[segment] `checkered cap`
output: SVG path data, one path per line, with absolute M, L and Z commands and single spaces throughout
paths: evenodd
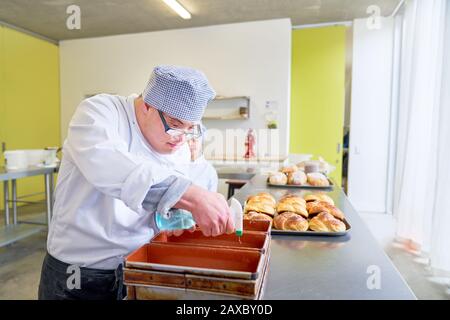
M 177 119 L 194 122 L 199 122 L 203 116 L 204 110 L 210 100 L 214 98 L 216 93 L 210 86 L 206 77 L 202 72 L 191 68 L 165 65 L 155 67 L 146 87 L 142 95 L 145 102 L 157 109 Z

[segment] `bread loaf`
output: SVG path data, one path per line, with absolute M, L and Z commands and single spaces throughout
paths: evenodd
M 305 205 L 309 215 L 313 215 L 318 214 L 322 212 L 326 212 L 339 219 L 342 220 L 344 219 L 344 215 L 342 211 L 336 207 L 335 206 L 323 201 L 312 201 L 314 202 L 309 202 Z
M 323 201 L 328 203 L 332 205 L 334 205 L 334 201 L 330 197 L 325 194 L 320 194 L 316 193 L 318 194 L 310 194 L 305 196 L 304 198 L 306 202 L 317 201 Z
M 321 173 L 316 172 L 312 173 L 308 173 L 307 176 L 307 182 L 312 186 L 329 186 L 329 182 L 326 176 L 325 176 Z
M 295 213 L 291 212 L 285 212 L 280 214 L 279 214 L 275 217 L 273 221 L 274 225 L 274 228 L 281 230 L 302 231 L 304 231 L 308 230 L 309 225 L 307 220 L 301 216 Z
M 326 212 L 321 212 L 316 216 L 309 220 L 309 228 L 314 231 L 325 232 L 343 232 L 347 229 L 346 228 L 345 224 L 341 221 L 335 218 L 330 214 Z

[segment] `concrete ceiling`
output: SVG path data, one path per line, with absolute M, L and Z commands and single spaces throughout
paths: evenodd
M 367 17 L 366 8 L 371 5 L 378 5 L 381 10 L 381 15 L 390 15 L 400 0 L 178 0 L 192 15 L 191 20 L 184 20 L 177 15 L 160 0 L 0 0 L 0 21 L 28 30 L 54 40 L 59 40 L 151 31 L 204 26 L 249 21 L 291 17 L 292 25 L 297 25 L 344 21 L 348 21 L 357 18 Z M 69 30 L 66 26 L 66 20 L 69 16 L 66 12 L 67 7 L 72 4 L 77 4 L 81 10 L 81 30 Z

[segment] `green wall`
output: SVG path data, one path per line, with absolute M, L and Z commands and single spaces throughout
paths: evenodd
M 312 28 L 293 30 L 292 35 L 291 100 L 290 141 L 290 153 L 298 153 L 313 154 L 316 158 L 320 155 L 337 169 L 331 175 L 340 186 L 342 173 L 342 147 L 344 123 L 345 81 L 345 40 L 346 26 L 333 26 L 332 27 Z M 338 144 L 342 145 L 338 152 Z
M 41 149 L 47 146 L 60 146 L 60 102 L 59 79 L 59 46 L 6 27 L 0 27 L 0 142 L 6 142 L 7 149 Z M 18 195 L 44 191 L 44 178 L 40 176 L 18 180 Z M 1 197 L 0 202 L 3 209 L 3 184 L 0 193 Z M 3 165 L 3 153 L 0 157 L 1 165 Z M 43 200 L 43 195 L 38 198 Z

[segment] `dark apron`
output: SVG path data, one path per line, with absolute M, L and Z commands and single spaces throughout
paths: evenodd
M 126 289 L 123 283 L 123 271 L 122 264 L 115 270 L 105 270 L 86 268 L 79 268 L 79 290 L 74 283 L 75 272 L 71 269 L 71 265 L 58 260 L 47 253 L 44 259 L 41 274 L 38 295 L 38 300 L 122 300 L 126 295 Z

